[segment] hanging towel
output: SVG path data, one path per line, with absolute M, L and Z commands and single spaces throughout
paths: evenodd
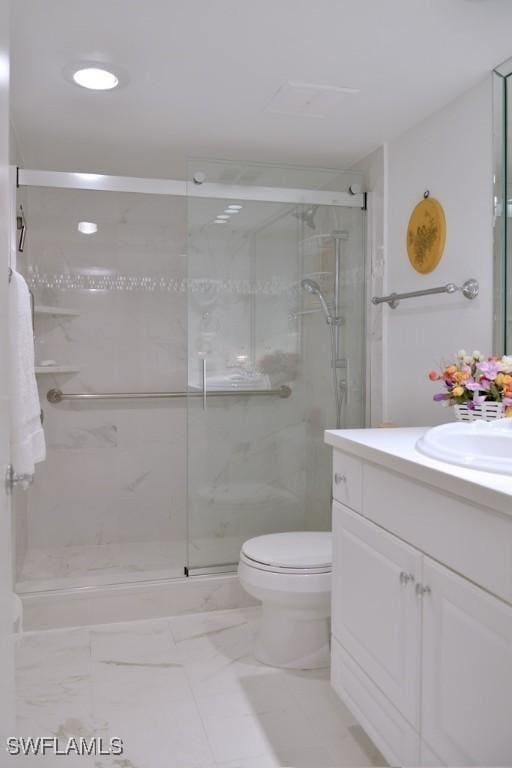
M 41 422 L 41 410 L 35 374 L 34 347 L 31 306 L 29 289 L 23 277 L 13 269 L 8 291 L 9 331 L 9 380 L 11 440 L 11 461 L 15 473 L 33 475 L 35 463 L 43 461 L 46 455 L 45 440 Z

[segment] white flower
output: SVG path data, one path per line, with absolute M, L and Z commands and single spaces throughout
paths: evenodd
M 457 358 L 461 359 L 462 361 L 466 356 L 467 354 L 465 350 L 462 349 L 457 352 Z
M 512 373 L 512 356 L 508 355 L 504 355 L 501 359 L 501 370 L 505 373 L 509 374 Z
M 483 356 L 481 352 L 477 350 L 476 350 L 474 351 L 473 352 L 473 359 L 476 361 L 481 361 L 483 358 Z
M 473 361 L 473 357 L 466 355 L 464 358 L 464 362 L 466 365 L 470 365 Z

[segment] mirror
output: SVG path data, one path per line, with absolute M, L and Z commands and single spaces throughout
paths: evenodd
M 512 57 L 494 70 L 494 354 L 512 354 Z

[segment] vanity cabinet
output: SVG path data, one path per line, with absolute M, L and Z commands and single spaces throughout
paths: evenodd
M 487 589 L 471 580 L 456 570 L 466 571 L 464 547 L 475 548 L 471 538 L 457 542 L 457 515 L 461 515 L 460 537 L 475 514 L 471 504 L 419 484 L 417 509 L 411 480 L 335 450 L 332 474 L 346 477 L 341 483 L 333 482 L 333 525 L 332 684 L 391 765 L 512 766 L 512 604 Z M 446 509 L 454 558 L 445 547 L 442 563 L 438 559 L 444 529 L 421 537 L 423 516 L 430 511 L 434 520 L 439 509 Z M 505 524 L 509 541 L 494 542 L 502 553 L 512 544 L 512 520 L 490 520 L 484 538 Z M 509 590 L 512 580 L 512 568 L 494 577 L 497 591 Z M 481 570 L 483 565 L 472 557 L 466 562 L 471 576 Z M 356 508 L 348 506 L 346 487 L 351 485 Z M 422 501 L 426 493 L 430 503 L 423 510 Z M 408 517 L 402 529 L 400 519 L 405 513 Z M 379 493 L 379 477 L 385 478 Z M 491 517 L 492 510 L 482 510 Z

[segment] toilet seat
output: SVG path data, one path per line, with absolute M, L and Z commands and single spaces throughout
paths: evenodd
M 250 539 L 243 544 L 240 557 L 248 566 L 261 570 L 275 573 L 300 574 L 305 575 L 309 574 L 330 573 L 332 569 L 332 534 L 327 532 L 311 532 L 294 532 L 278 533 L 260 536 Z
M 240 558 L 240 562 L 242 562 L 246 565 L 257 570 L 272 573 L 281 574 L 304 575 L 331 573 L 332 569 L 332 565 L 316 568 L 296 568 L 285 566 L 270 565 L 258 562 L 250 558 L 241 551 Z
M 256 567 L 244 557 L 240 557 L 238 572 L 242 585 L 255 587 L 264 592 L 266 597 L 279 595 L 289 601 L 293 601 L 295 595 L 330 594 L 331 589 L 332 571 L 314 573 L 301 571 L 293 573 L 288 570 L 265 569 L 260 567 Z M 263 599 L 262 595 L 258 595 L 259 599 Z

